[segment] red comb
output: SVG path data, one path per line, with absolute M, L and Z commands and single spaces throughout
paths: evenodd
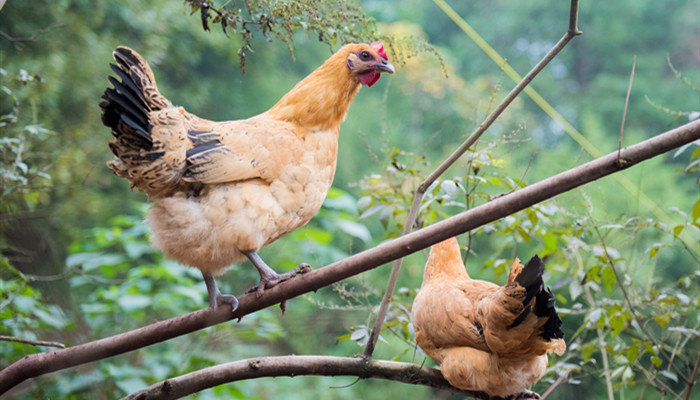
M 372 48 L 376 50 L 381 57 L 385 60 L 388 60 L 387 53 L 382 42 L 373 42 L 371 45 Z

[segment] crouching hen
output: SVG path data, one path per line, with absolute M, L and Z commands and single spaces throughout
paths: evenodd
M 259 296 L 264 290 L 311 268 L 304 263 L 288 273 L 277 274 L 256 254 L 259 249 L 307 223 L 320 208 L 331 185 L 336 168 L 339 129 L 353 99 L 362 85 L 373 86 L 382 72 L 395 73 L 382 43 L 346 45 L 285 95 L 268 111 L 248 119 L 222 122 L 205 120 L 175 106 L 158 91 L 153 73 L 145 60 L 133 50 L 120 46 L 112 53 L 117 65 L 110 65 L 116 76 L 107 78 L 114 88 L 106 88 L 101 105 L 103 123 L 111 129 L 114 139 L 109 143 L 115 158 L 107 164 L 114 173 L 129 180 L 132 188 L 145 192 L 154 203 L 146 220 L 152 228 L 152 243 L 168 257 L 201 270 L 208 290 L 210 305 L 230 304 L 235 311 L 239 302 L 234 296 L 220 294 L 213 276 L 221 274 L 232 264 L 248 258 L 260 273 L 260 282 L 256 289 Z
M 471 279 L 464 268 L 457 239 L 451 238 L 432 247 L 425 269 L 422 286 L 413 303 L 412 320 L 418 345 L 439 364 L 443 375 L 450 384 L 461 389 L 485 392 L 491 396 L 518 398 L 540 398 L 537 394 L 524 390 L 544 374 L 547 364 L 547 353 L 554 352 L 561 355 L 566 347 L 561 329 L 562 322 L 555 310 L 551 291 L 544 287 L 542 276 L 545 264 L 536 255 L 524 267 L 517 258 L 512 265 L 506 285 L 502 287 L 490 282 Z

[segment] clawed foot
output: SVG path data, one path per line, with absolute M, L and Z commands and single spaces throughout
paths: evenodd
M 232 295 L 223 295 L 219 292 L 214 298 L 215 299 L 210 299 L 210 305 L 213 309 L 217 309 L 220 305 L 227 304 L 232 307 L 232 312 L 238 308 L 239 302 L 237 298 Z
M 311 271 L 312 269 L 308 264 L 302 263 L 292 270 L 282 274 L 275 273 L 274 271 L 261 270 L 261 276 L 260 283 L 247 291 L 247 293 L 255 292 L 257 297 L 261 297 L 265 290 L 274 287 L 280 283 L 290 279 L 301 273 L 305 273 Z
M 238 299 L 232 295 L 222 295 L 218 288 L 216 283 L 212 275 L 208 273 L 203 273 L 203 277 L 207 288 L 209 298 L 210 306 L 215 310 L 221 305 L 225 304 L 229 304 L 232 308 L 231 312 L 235 311 L 238 307 L 239 303 Z
M 311 271 L 311 267 L 307 264 L 303 263 L 299 265 L 291 271 L 283 274 L 278 274 L 267 265 L 259 256 L 255 251 L 242 251 L 243 254 L 246 255 L 259 272 L 261 279 L 258 285 L 248 290 L 247 293 L 255 292 L 257 297 L 261 297 L 265 290 L 274 287 L 280 283 L 290 279 L 300 273 L 305 273 Z M 279 304 L 283 314 L 284 314 L 286 307 L 286 301 L 283 301 Z
M 505 398 L 505 400 L 535 400 L 542 399 L 540 395 L 534 392 L 527 390 L 523 390 L 522 392 L 511 395 Z

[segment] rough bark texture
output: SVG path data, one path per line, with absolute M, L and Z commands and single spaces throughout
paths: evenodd
M 368 360 L 361 358 L 355 358 L 324 356 L 289 356 L 255 358 L 237 361 L 207 368 L 158 383 L 125 397 L 127 400 L 175 399 L 226 383 L 253 378 L 307 375 L 336 376 L 352 376 L 364 379 L 372 378 L 389 380 L 413 384 L 425 385 L 481 399 L 490 398 L 484 393 L 459 390 L 449 385 L 438 370 L 409 363 L 388 361 Z

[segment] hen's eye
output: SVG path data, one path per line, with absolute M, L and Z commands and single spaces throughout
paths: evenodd
M 370 53 L 366 51 L 362 51 L 360 54 L 360 56 L 361 60 L 366 61 L 371 59 L 371 57 Z

